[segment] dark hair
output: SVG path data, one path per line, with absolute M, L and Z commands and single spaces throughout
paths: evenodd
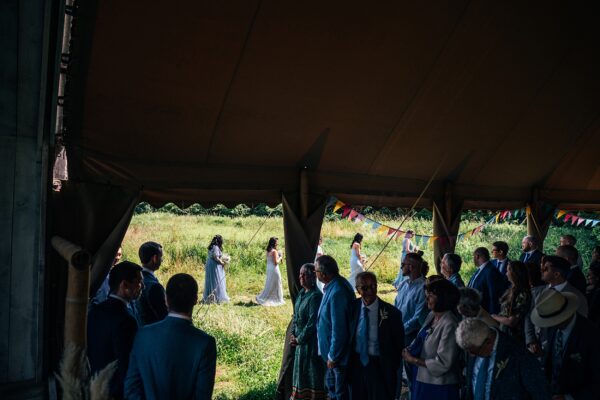
M 541 270 L 540 265 L 535 264 L 531 263 L 526 263 L 527 272 L 528 274 L 529 284 L 531 288 L 538 286 L 544 285 L 544 283 L 541 278 Z
M 377 284 L 377 280 L 376 276 L 373 272 L 367 271 L 363 271 L 356 275 L 355 280 L 355 282 L 361 281 L 368 278 L 371 278 L 375 284 Z
M 142 244 L 139 249 L 139 257 L 142 264 L 147 264 L 151 260 L 153 256 L 158 256 L 162 254 L 162 246 L 158 243 L 150 241 Z
M 337 263 L 335 259 L 328 255 L 321 255 L 316 261 L 321 268 L 324 275 L 331 276 L 335 276 L 339 275 L 339 268 Z
M 453 273 L 458 273 L 462 264 L 462 260 L 460 256 L 458 254 L 452 253 L 447 253 L 443 256 L 448 260 L 446 262 L 448 266 L 452 269 Z
M 556 250 L 556 254 L 562 257 L 567 259 L 568 262 L 572 265 L 576 264 L 579 256 L 579 252 L 578 251 L 574 246 L 570 245 L 562 245 L 564 246 L 559 246 Z
M 459 289 L 459 293 L 460 297 L 459 302 L 459 306 L 467 309 L 471 313 L 476 315 L 480 311 L 482 297 L 480 292 L 474 288 L 463 287 Z
M 278 239 L 277 237 L 271 237 L 268 242 L 268 244 L 266 248 L 266 251 L 269 252 L 274 249 L 277 243 Z
M 444 280 L 446 279 L 444 276 L 435 274 L 426 278 L 426 285 L 433 282 L 440 280 Z
M 549 263 L 553 269 L 559 272 L 563 278 L 567 277 L 570 270 L 570 263 L 562 257 L 550 255 L 546 255 L 543 260 L 543 263 Z
M 449 281 L 445 279 L 437 280 L 425 285 L 425 290 L 433 294 L 437 297 L 437 301 L 434 307 L 433 311 L 439 312 L 443 312 L 451 310 L 455 310 L 459 302 L 460 297 L 460 293 L 457 287 Z
M 575 236 L 569 234 L 565 234 L 565 235 L 560 236 L 565 239 L 569 242 L 571 246 L 574 246 L 577 242 L 577 238 L 576 240 Z
M 222 251 L 223 239 L 221 235 L 215 235 L 212 239 L 208 247 L 208 250 L 210 250 L 215 246 L 217 246 Z
M 484 247 L 479 247 L 475 249 L 474 254 L 476 254 L 482 257 L 485 261 L 489 261 L 490 257 L 490 255 L 488 249 Z
M 509 303 L 509 316 L 511 316 L 513 306 L 518 295 L 523 294 L 527 297 L 531 296 L 530 284 L 529 281 L 528 269 L 524 263 L 519 261 L 510 261 L 508 265 L 510 268 L 515 282 L 511 286 L 500 298 L 500 303 Z
M 138 265 L 132 262 L 127 261 L 123 261 L 115 265 L 112 269 L 109 274 L 109 278 L 108 282 L 111 293 L 115 293 L 122 281 L 132 282 L 134 280 L 139 277 L 139 273 L 143 269 Z
M 422 261 L 421 268 L 421 273 L 423 277 L 426 277 L 429 272 L 430 266 L 429 268 L 429 264 L 425 261 Z
M 497 248 L 498 250 L 503 252 L 505 254 L 503 255 L 508 255 L 509 247 L 507 243 L 503 241 L 497 241 L 492 243 L 492 246 Z
M 358 233 L 356 233 L 353 239 L 352 243 L 350 247 L 352 248 L 352 247 L 355 242 L 360 244 L 362 242 L 363 236 L 362 234 Z
M 169 280 L 166 287 L 166 295 L 169 307 L 169 310 L 176 312 L 185 313 L 191 312 L 198 299 L 198 286 L 196 280 L 191 275 L 183 273 L 179 273 L 172 276 Z

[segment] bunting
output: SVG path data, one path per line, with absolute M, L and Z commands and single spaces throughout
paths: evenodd
M 483 231 L 487 225 L 498 223 L 511 219 L 520 219 L 530 214 L 531 210 L 529 205 L 524 208 L 511 210 L 503 210 L 498 212 L 488 220 L 480 225 L 468 231 L 459 233 L 455 236 L 437 236 L 415 233 L 414 240 L 417 245 L 426 248 L 433 245 L 436 240 L 443 244 L 454 242 L 459 243 L 465 239 L 477 234 Z M 335 204 L 333 211 L 335 214 L 342 210 L 342 217 L 357 224 L 362 222 L 365 227 L 369 227 L 373 231 L 396 239 L 400 236 L 404 235 L 406 232 L 384 224 L 369 218 L 336 198 L 332 198 L 329 202 L 330 205 Z M 600 220 L 580 217 L 571 213 L 566 210 L 557 210 L 555 216 L 556 220 L 562 218 L 565 223 L 571 222 L 572 226 L 593 228 L 600 224 Z

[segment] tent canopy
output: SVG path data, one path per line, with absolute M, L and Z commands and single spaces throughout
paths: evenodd
M 597 209 L 600 202 L 600 171 L 597 154 L 600 147 L 600 28 L 591 9 L 576 3 L 453 1 L 438 2 L 435 6 L 419 2 L 354 2 L 206 1 L 184 0 L 166 8 L 162 2 L 101 0 L 81 3 L 73 62 L 79 66 L 72 79 L 67 98 L 70 115 L 68 143 L 71 171 L 76 180 L 142 188 L 142 199 L 157 204 L 172 200 L 179 204 L 202 203 L 281 202 L 281 191 L 298 190 L 299 170 L 306 167 L 310 192 L 332 193 L 349 202 L 399 206 L 410 205 L 433 176 L 434 180 L 419 205 L 426 206 L 449 189 L 468 208 L 519 207 L 531 198 L 533 188 L 539 188 L 539 200 L 563 207 Z

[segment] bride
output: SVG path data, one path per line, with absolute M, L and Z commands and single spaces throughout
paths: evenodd
M 283 291 L 280 271 L 278 266 L 282 259 L 281 253 L 277 251 L 278 242 L 278 238 L 272 236 L 269 240 L 266 250 L 267 270 L 267 275 L 264 289 L 260 294 L 256 296 L 256 300 L 260 305 L 269 306 L 278 306 L 284 304 L 283 295 Z
M 363 235 L 357 232 L 351 244 L 351 251 L 350 264 L 351 272 L 348 280 L 354 290 L 356 277 L 359 273 L 364 271 L 363 265 L 364 259 L 363 255 L 361 253 L 361 244 L 363 237 Z

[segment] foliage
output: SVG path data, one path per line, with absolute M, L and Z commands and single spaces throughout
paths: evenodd
M 135 214 L 123 243 L 124 259 L 137 262 L 137 250 L 142 243 L 149 240 L 159 241 L 164 247 L 164 261 L 156 276 L 165 284 L 170 276 L 179 272 L 189 273 L 196 278 L 202 291 L 204 279 L 204 264 L 211 238 L 218 233 L 224 237 L 224 252 L 230 255 L 232 260 L 226 271 L 227 289 L 232 302 L 227 305 L 200 305 L 195 308 L 194 324 L 216 337 L 218 349 L 218 365 L 214 398 L 222 400 L 237 399 L 255 400 L 273 398 L 282 355 L 284 334 L 292 315 L 292 306 L 288 295 L 285 264 L 281 266 L 286 304 L 280 307 L 264 307 L 252 305 L 252 300 L 262 289 L 265 277 L 265 248 L 270 236 L 280 237 L 280 249 L 285 250 L 282 217 L 274 215 L 281 211 L 263 205 L 251 208 L 251 213 L 260 212 L 262 217 L 251 215 L 237 218 L 230 210 L 228 215 L 214 215 L 216 208 L 209 209 L 197 208 L 200 215 L 193 214 L 188 207 L 185 213 L 147 212 Z M 323 246 L 326 253 L 337 259 L 342 275 L 349 276 L 350 241 L 356 232 L 364 233 L 362 251 L 368 258 L 366 266 L 376 273 L 380 282 L 379 293 L 386 301 L 393 301 L 395 294 L 391 285 L 398 272 L 401 240 L 389 240 L 386 236 L 372 231 L 369 226 L 340 219 L 339 215 L 328 212 L 322 228 Z M 464 260 L 461 274 L 466 282 L 473 272 L 472 251 L 482 245 L 490 248 L 493 241 L 502 239 L 510 244 L 509 258 L 519 257 L 521 239 L 526 233 L 525 223 L 518 222 L 487 225 L 483 232 L 459 242 L 455 250 Z M 552 226 L 545 242 L 545 252 L 553 252 L 562 234 L 574 234 L 578 240 L 577 247 L 581 250 L 585 266 L 589 264 L 591 248 L 600 241 L 600 226 L 593 229 L 580 227 L 576 228 L 567 224 L 563 226 Z M 432 234 L 431 219 L 426 215 L 407 220 L 401 228 L 414 230 L 419 234 Z M 398 227 L 406 210 L 397 211 L 399 216 L 388 217 L 373 209 L 365 207 L 360 211 L 387 225 Z M 490 218 L 483 212 L 461 222 L 461 232 L 466 232 Z M 425 247 L 425 259 L 433 266 L 432 249 Z M 245 215 L 249 210 L 240 208 L 237 212 Z

